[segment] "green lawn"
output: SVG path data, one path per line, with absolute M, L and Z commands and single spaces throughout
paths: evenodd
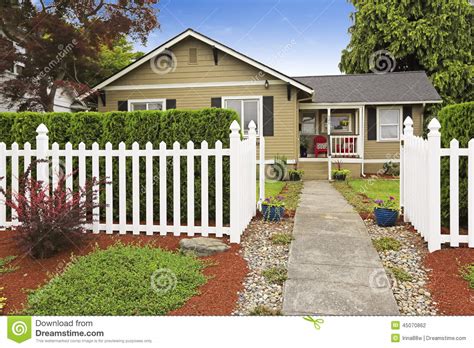
M 265 197 L 276 196 L 280 193 L 285 186 L 285 182 L 281 181 L 266 181 L 265 184 Z M 258 202 L 259 194 L 259 183 L 257 180 L 257 200 Z
M 351 179 L 346 182 L 334 182 L 333 184 L 335 188 L 339 190 L 348 201 L 351 204 L 355 207 L 358 212 L 369 213 L 373 211 L 375 198 L 385 200 L 391 196 L 395 197 L 398 202 L 399 200 L 399 180 L 389 179 L 368 179 Z
M 379 199 L 385 200 L 390 196 L 395 197 L 399 202 L 399 180 L 370 179 L 354 179 L 349 181 L 349 184 L 352 189 L 359 193 L 364 194 L 372 200 Z
M 288 210 L 294 211 L 297 207 L 299 202 L 299 198 L 303 184 L 301 181 L 266 181 L 265 186 L 265 197 L 276 196 L 280 195 L 284 197 L 285 205 Z M 259 184 L 257 181 L 257 202 L 259 198 Z

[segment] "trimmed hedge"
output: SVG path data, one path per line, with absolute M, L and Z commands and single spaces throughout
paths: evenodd
M 169 149 L 176 140 L 185 148 L 188 141 L 192 140 L 195 144 L 195 148 L 199 148 L 202 141 L 206 140 L 212 149 L 217 140 L 221 141 L 224 147 L 229 147 L 230 124 L 235 120 L 239 120 L 237 114 L 231 110 L 215 108 L 208 108 L 197 110 L 181 110 L 120 112 L 40 113 L 29 112 L 11 113 L 0 113 L 0 141 L 5 142 L 8 146 L 15 141 L 22 147 L 25 142 L 30 142 L 34 149 L 36 142 L 36 128 L 43 122 L 49 129 L 50 144 L 57 141 L 62 149 L 66 143 L 71 142 L 74 148 L 83 141 L 89 149 L 93 142 L 99 142 L 101 149 L 110 141 L 115 149 L 121 141 L 125 142 L 129 149 L 134 141 L 139 142 L 141 149 L 149 141 L 153 143 L 154 148 L 158 148 L 160 142 L 164 141 Z M 211 220 L 215 213 L 215 209 L 213 196 L 215 191 L 215 171 L 214 158 L 209 158 L 209 209 Z M 229 209 L 229 165 L 228 160 L 224 159 L 224 219 L 228 221 Z M 195 171 L 196 175 L 195 186 L 196 216 L 200 217 L 200 157 L 195 157 Z M 173 200 L 172 179 L 172 159 L 168 158 L 168 217 L 172 219 L 172 204 Z M 130 215 L 132 197 L 131 186 L 131 159 L 127 159 L 127 189 L 127 207 Z M 114 214 L 117 218 L 118 198 L 118 161 L 114 161 Z M 181 166 L 181 174 L 182 192 L 186 192 L 186 159 L 182 157 Z M 140 180 L 143 198 L 145 178 L 145 162 L 143 158 L 140 162 Z M 155 180 L 154 184 L 155 204 L 155 212 L 159 210 L 159 180 Z M 181 206 L 186 207 L 186 194 L 181 194 Z M 158 159 L 154 166 L 154 177 L 158 179 Z M 145 202 L 141 202 L 141 218 L 144 219 L 145 207 Z M 184 208 L 182 218 L 186 219 Z M 90 169 L 90 158 L 87 164 Z
M 469 140 L 474 138 L 474 102 L 468 102 L 466 103 L 458 104 L 447 106 L 440 110 L 439 115 L 439 120 L 441 124 L 441 140 L 443 148 L 449 148 L 451 139 L 457 139 L 461 148 L 467 148 Z M 460 182 L 459 183 L 459 206 L 460 212 L 459 217 L 461 226 L 467 226 L 467 206 L 468 200 L 467 193 L 468 161 L 467 157 L 461 157 L 459 167 Z M 443 226 L 449 226 L 450 205 L 449 194 L 449 158 L 443 158 L 441 168 L 441 194 L 442 208 L 441 210 Z

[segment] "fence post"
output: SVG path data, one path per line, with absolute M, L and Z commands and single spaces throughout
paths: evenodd
M 428 138 L 428 206 L 429 225 L 428 236 L 428 249 L 431 252 L 441 249 L 441 197 L 440 181 L 441 153 L 441 135 L 439 131 L 441 127 L 439 121 L 434 117 L 430 122 L 428 126 L 429 131 Z
M 409 209 L 407 209 L 407 198 L 406 194 L 407 190 L 406 175 L 406 155 L 405 151 L 406 143 L 409 138 L 413 136 L 413 119 L 409 116 L 405 119 L 404 123 L 404 130 L 402 136 L 402 140 L 400 148 L 400 202 L 402 209 L 403 207 L 403 212 L 404 222 L 409 222 L 408 213 Z
M 231 132 L 230 137 L 230 243 L 240 243 L 240 215 L 241 207 L 239 207 L 239 198 L 241 187 L 239 187 L 240 179 L 239 181 L 240 172 L 239 174 L 240 146 L 240 127 L 237 121 L 234 120 L 230 127 Z
M 468 142 L 468 245 L 470 248 L 474 248 L 474 138 Z
M 248 189 L 252 191 L 251 192 L 252 216 L 255 216 L 256 212 L 256 200 L 257 202 L 256 195 L 256 123 L 252 120 L 249 124 L 249 131 L 248 133 L 250 144 L 252 151 L 250 158 L 251 164 L 250 166 L 251 170 L 251 187 Z
M 40 124 L 36 130 L 37 134 L 36 139 L 36 160 L 44 160 L 47 162 L 37 162 L 37 180 L 43 182 L 45 186 L 47 192 L 49 192 L 49 167 L 48 156 L 49 144 L 48 129 L 44 124 Z

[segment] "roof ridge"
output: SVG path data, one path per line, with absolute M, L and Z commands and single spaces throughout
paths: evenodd
M 416 71 L 406 71 L 390 72 L 385 74 L 365 73 L 350 74 L 346 74 L 320 75 L 314 75 L 294 76 L 290 76 L 293 78 L 300 78 L 319 77 L 337 77 L 358 76 L 362 76 L 375 75 L 373 76 L 379 75 L 381 76 L 393 74 L 403 74 L 426 73 L 424 70 L 418 70 Z

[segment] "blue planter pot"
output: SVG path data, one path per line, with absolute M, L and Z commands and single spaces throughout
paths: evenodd
M 270 206 L 263 204 L 262 207 L 262 213 L 264 220 L 269 221 L 276 222 L 280 221 L 283 216 L 285 212 L 285 208 L 284 207 L 280 207 Z
M 385 227 L 393 226 L 395 225 L 398 218 L 398 211 L 384 208 L 374 208 L 374 213 L 376 220 L 378 226 Z

